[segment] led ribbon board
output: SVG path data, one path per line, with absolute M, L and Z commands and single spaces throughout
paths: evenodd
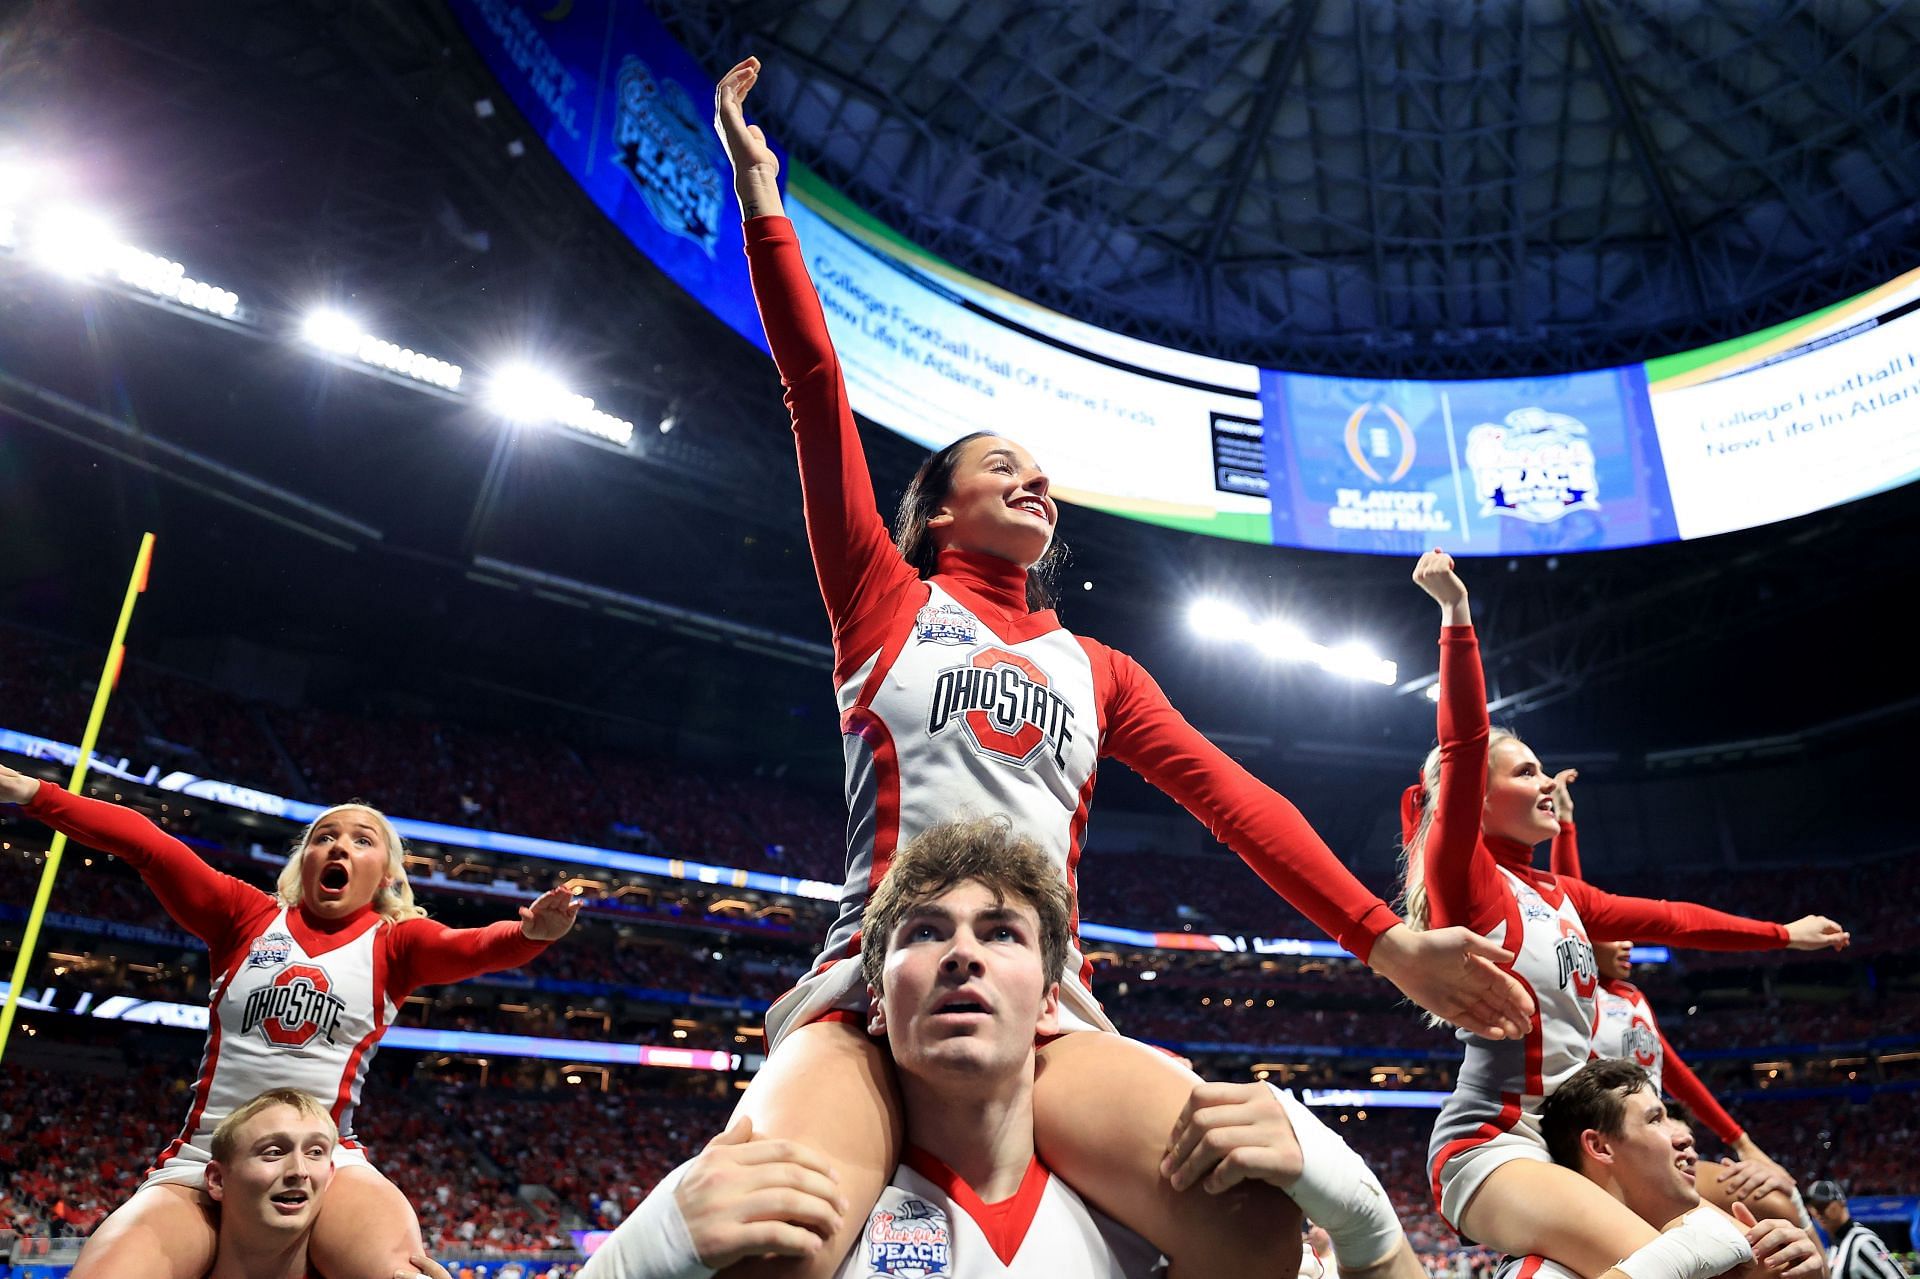
M 841 885 L 820 881 L 423 820 L 389 816 L 396 829 L 407 840 L 509 854 L 570 864 L 825 901 L 838 901 Z M 129 760 L 93 755 L 91 769 L 139 784 L 298 823 L 310 822 L 324 810 L 323 806 L 184 772 L 162 772 L 156 765 L 140 770 Z M 1331 940 L 1274 938 L 1133 929 L 1082 921 L 1079 927 L 1080 940 L 1153 949 L 1223 952 L 1329 958 L 1350 957 L 1348 952 Z M 76 746 L 0 727 L 0 751 L 70 764 L 79 756 Z M 1634 947 L 1633 962 L 1658 963 L 1668 960 L 1667 947 Z M 462 884 L 462 891 L 487 892 L 484 886 Z
M 1273 545 L 1409 556 L 1435 544 L 1465 555 L 1564 553 L 1672 541 L 1782 520 L 1920 478 L 1919 271 L 1816 315 L 1733 342 L 1640 365 L 1548 377 L 1448 382 L 1356 380 L 1292 374 L 1155 346 L 1073 321 L 972 277 L 896 235 L 800 165 L 788 164 L 788 203 L 859 413 L 931 449 L 974 430 L 1008 431 L 1039 457 L 1069 500 L 1156 524 Z M 535 131 L 587 194 L 655 264 L 742 336 L 765 347 L 748 283 L 727 163 L 710 126 L 712 82 L 636 0 L 582 0 L 555 7 L 516 0 L 449 0 L 478 51 Z

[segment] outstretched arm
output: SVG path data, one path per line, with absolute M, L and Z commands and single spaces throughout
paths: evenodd
M 1513 958 L 1489 942 L 1456 929 L 1415 935 L 1336 858 L 1294 805 L 1250 774 L 1185 721 L 1149 674 L 1128 656 L 1082 637 L 1081 644 L 1093 660 L 1106 722 L 1103 751 L 1130 767 L 1183 806 L 1248 863 L 1277 892 L 1316 925 L 1426 1009 L 1493 1039 L 1523 1034 L 1533 1011 L 1523 988 L 1495 965 Z
M 751 57 L 730 70 L 715 89 L 715 125 L 729 156 L 745 224 L 744 232 L 754 292 L 771 351 L 781 375 L 795 434 L 808 539 L 822 593 L 836 635 L 886 591 L 916 577 L 896 551 L 881 517 L 838 357 L 833 347 L 822 308 L 790 222 L 784 216 L 778 185 L 778 162 L 758 127 L 745 123 L 742 104 L 758 77 L 759 61 Z
M 1838 924 L 1823 916 L 1809 915 L 1785 925 L 1730 914 L 1695 903 L 1623 896 L 1607 893 L 1581 881 L 1562 881 L 1562 887 L 1573 901 L 1593 941 L 1649 941 L 1702 950 L 1741 951 L 1788 948 L 1798 950 L 1845 949 L 1851 936 Z
M 423 986 L 458 982 L 481 974 L 512 968 L 530 961 L 571 928 L 581 905 L 568 888 L 560 887 L 549 890 L 528 906 L 520 907 L 520 919 L 500 921 L 480 928 L 457 929 L 423 918 L 404 921 L 393 928 L 389 989 L 404 994 Z
M 136 869 L 169 915 L 184 929 L 206 942 L 213 953 L 215 974 L 224 971 L 228 948 L 249 933 L 246 922 L 261 912 L 276 909 L 267 894 L 208 865 L 198 854 L 136 811 L 123 806 L 87 798 L 0 766 L 0 802 L 20 803 L 27 813 L 78 842 L 112 855 Z

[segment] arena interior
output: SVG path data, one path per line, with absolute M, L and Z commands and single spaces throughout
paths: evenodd
M 1434 610 L 1408 577 L 1429 545 L 1455 553 L 1484 650 L 1491 711 L 1574 783 L 1585 875 L 1598 887 L 1773 919 L 1829 915 L 1852 933 L 1846 950 L 1760 955 L 1649 949 L 1634 971 L 1675 1051 L 1800 1187 L 1829 1178 L 1896 1252 L 1912 1253 L 1920 1216 L 1920 912 L 1912 616 L 1920 526 L 1920 148 L 1920 9 L 1866 0 L 1768 3 L 954 4 L 928 0 L 233 0 L 161 5 L 30 0 L 0 16 L 0 763 L 59 785 L 69 781 L 141 534 L 157 535 L 84 789 L 146 815 L 218 868 L 269 890 L 313 806 L 357 798 L 413 823 L 405 865 L 421 906 L 449 925 L 490 924 L 559 882 L 585 901 L 574 931 L 528 965 L 409 996 L 367 1078 L 359 1134 L 452 1274 L 568 1276 L 663 1176 L 716 1133 L 766 1057 L 763 1014 L 809 967 L 833 919 L 848 829 L 830 639 L 809 556 L 786 409 L 751 308 L 726 162 L 710 127 L 712 82 L 749 52 L 766 66 L 752 105 L 813 218 L 916 292 L 832 316 L 843 351 L 892 351 L 949 381 L 950 402 L 848 356 L 879 501 L 888 512 L 925 451 L 973 428 L 1029 437 L 1063 499 L 1061 621 L 1137 657 L 1196 728 L 1293 803 L 1369 889 L 1399 899 L 1400 796 L 1435 737 Z M 1426 1143 L 1461 1047 L 1286 903 L 1172 801 L 1109 760 L 1077 873 L 1083 944 L 1113 1023 L 1217 1078 L 1300 1088 L 1377 1171 L 1432 1279 L 1493 1271 L 1435 1212 Z M 208 1028 L 209 956 L 124 864 L 76 842 L 63 854 L 0 1058 L 0 1251 L 16 1275 L 62 1275 L 179 1128 Z M 1559 414 L 1558 497 L 1539 497 L 1539 454 L 1506 460 L 1528 499 L 1478 492 L 1436 404 L 1552 405 L 1570 386 L 1608 422 Z M 942 337 L 914 296 L 979 317 L 1079 378 L 1053 425 L 981 415 L 998 357 Z M 15 975 L 52 831 L 0 806 L 0 961 Z M 1711 417 L 1683 427 L 1672 359 L 1773 353 L 1707 389 Z M 1141 408 L 1129 378 L 1217 399 L 1230 365 L 1245 412 Z M 1797 345 L 1777 336 L 1866 297 L 1888 301 Z M 1219 505 L 1128 483 L 1194 468 Z

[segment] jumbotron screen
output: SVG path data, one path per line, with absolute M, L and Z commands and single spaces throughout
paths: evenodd
M 787 201 L 860 414 L 931 449 L 977 429 L 1003 432 L 1024 444 L 1047 468 L 1061 497 L 1123 516 L 1236 540 L 1322 550 L 1408 555 L 1437 544 L 1464 555 L 1563 553 L 1695 538 L 1786 519 L 1911 482 L 1920 466 L 1920 270 L 1810 316 L 1734 341 L 1641 364 L 1545 377 L 1434 382 L 1320 377 L 1214 359 L 1128 338 L 1067 318 L 972 277 L 892 232 L 800 164 L 786 163 Z M 710 127 L 712 83 L 641 4 L 586 0 L 550 9 L 509 0 L 453 0 L 453 7 L 499 82 L 570 174 L 640 250 L 739 334 L 765 347 L 742 255 L 726 159 Z

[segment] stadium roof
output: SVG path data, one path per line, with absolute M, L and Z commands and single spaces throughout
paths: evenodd
M 502 431 L 487 414 L 329 366 L 281 343 L 9 271 L 0 289 L 0 617 L 92 637 L 142 528 L 161 530 L 155 597 L 143 605 L 139 652 L 208 672 L 229 637 L 306 657 L 309 696 L 348 701 L 375 679 L 414 681 L 445 706 L 489 687 L 719 739 L 756 723 L 766 756 L 804 745 L 836 766 L 825 674 L 717 634 L 712 619 L 821 644 L 826 635 L 804 545 L 778 388 L 768 363 L 645 263 L 530 138 L 450 16 L 436 7 L 227 0 L 170 6 L 36 6 L 1 32 L 0 117 L 68 165 L 151 246 L 265 308 L 346 302 L 385 337 L 471 366 L 509 343 L 556 357 L 603 402 L 644 427 L 636 451 Z M 1913 12 L 1904 6 L 1792 6 L 1762 20 L 1596 7 L 1310 6 L 1196 23 L 1188 6 L 1085 31 L 1080 6 L 959 5 L 936 41 L 933 9 L 856 3 L 658 7 L 716 71 L 747 47 L 769 60 L 768 111 L 794 150 L 909 233 L 979 271 L 1095 321 L 1199 344 L 1243 306 L 1276 308 L 1261 340 L 1346 367 L 1391 359 L 1455 371 L 1622 348 L 1669 320 L 1696 341 L 1732 305 L 1741 330 L 1913 265 L 1914 81 Z M 1474 565 L 1472 584 L 1505 712 L 1570 743 L 1654 747 L 1786 733 L 1888 708 L 1910 718 L 1910 647 L 1899 640 L 1920 486 L 1784 524 L 1686 545 Z M 1195 589 L 1222 588 L 1312 617 L 1319 634 L 1363 636 L 1414 675 L 1432 655 L 1431 613 L 1394 560 L 1251 547 L 1153 529 L 1078 508 L 1065 529 L 1078 554 L 1067 621 L 1141 656 L 1197 721 L 1241 751 L 1415 751 L 1433 730 L 1425 701 L 1197 654 L 1181 618 Z M 1443 124 L 1509 100 L 1524 121 L 1606 106 L 1566 159 L 1477 182 L 1499 147 L 1458 157 L 1432 140 Z M 1306 87 L 1328 105 L 1306 135 L 1329 159 L 1281 212 L 1289 249 L 1257 252 Z M 1528 322 L 1551 326 L 1516 344 L 1481 322 L 1527 283 L 1497 268 L 1569 255 Z M 1747 47 L 1720 75 L 1754 77 L 1774 139 L 1711 97 L 1720 81 L 1662 57 Z M 1478 81 L 1555 49 L 1585 87 L 1556 97 Z M 1685 84 L 1691 123 L 1652 100 L 1616 111 L 1593 50 L 1610 44 L 1618 87 Z M 900 488 L 919 450 L 877 430 L 867 434 L 883 501 Z M 1122 119 L 1155 184 L 1127 183 L 1106 132 Z M 1837 51 L 1798 93 L 1772 83 L 1821 39 Z M 1242 258 L 1265 285 L 1192 308 Z M 933 109 L 941 84 L 995 87 L 982 107 Z M 1473 238 L 1505 210 L 1539 245 Z M 1735 250 L 1770 201 L 1784 208 L 1750 256 Z M 1440 114 L 1396 116 L 1390 148 L 1378 104 L 1405 98 Z M 1613 274 L 1601 261 L 1637 245 L 1659 263 Z M 1150 78 L 1194 97 L 1184 113 L 1140 90 Z M 701 615 L 633 620 L 636 598 Z M 1635 130 L 1663 143 L 1666 169 L 1628 145 Z M 1687 231 L 1662 230 L 1659 173 Z M 665 436 L 650 425 L 673 407 L 685 425 Z M 1497 11 L 1527 37 L 1480 30 Z M 1696 272 L 1711 305 L 1687 311 Z M 1219 154 L 1222 134 L 1261 141 Z M 1363 282 L 1315 294 L 1308 280 Z M 1404 247 L 1406 269 L 1374 273 Z
M 1286 368 L 1452 375 L 1613 365 L 1749 331 L 1895 273 L 1886 264 L 1920 257 L 1920 7 L 1880 2 L 1515 0 L 1493 4 L 1400 0 L 1111 5 L 982 0 L 658 0 L 654 9 L 715 75 L 748 51 L 766 64 L 756 106 L 791 150 L 908 235 L 989 280 L 1090 321 L 1163 342 Z

